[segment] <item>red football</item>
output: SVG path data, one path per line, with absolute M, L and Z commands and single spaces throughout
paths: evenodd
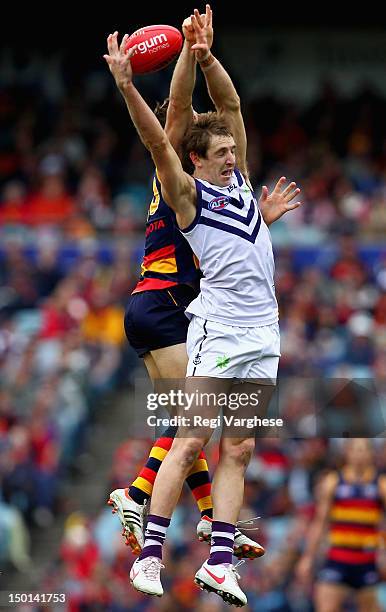
M 137 49 L 131 59 L 132 70 L 134 74 L 141 74 L 155 72 L 167 66 L 179 53 L 182 47 L 183 39 L 181 32 L 177 29 L 171 26 L 165 25 L 155 25 L 143 27 L 137 30 L 130 36 L 125 49 L 131 48 L 134 44 L 138 45 Z

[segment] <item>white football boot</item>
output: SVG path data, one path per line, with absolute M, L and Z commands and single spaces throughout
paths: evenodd
M 240 562 L 235 566 L 227 563 L 225 564 L 209 565 L 206 560 L 197 572 L 194 580 L 197 585 L 203 590 L 216 593 L 227 603 L 237 607 L 241 607 L 247 604 L 247 597 L 240 588 L 238 584 L 239 575 L 236 571 L 236 567 L 245 561 Z
M 234 541 L 233 554 L 240 559 L 246 558 L 253 559 L 261 557 L 265 554 L 265 549 L 257 542 L 243 534 L 240 530 L 236 528 Z M 212 519 L 206 516 L 203 516 L 197 526 L 197 536 L 200 541 L 204 541 L 210 544 L 212 529 Z M 249 524 L 255 519 L 250 520 L 252 521 L 240 521 L 238 524 L 244 523 Z
M 107 503 L 113 507 L 112 513 L 117 513 L 123 527 L 122 536 L 124 536 L 126 545 L 130 546 L 133 554 L 138 555 L 141 553 L 144 543 L 144 522 L 146 503 L 142 505 L 138 504 L 128 496 L 128 489 L 115 489 L 110 495 Z
M 142 560 L 136 559 L 130 571 L 130 581 L 134 588 L 139 591 L 146 594 L 161 597 L 163 594 L 163 590 L 160 578 L 160 570 L 165 567 L 159 558 L 154 556 L 152 557 L 148 557 Z

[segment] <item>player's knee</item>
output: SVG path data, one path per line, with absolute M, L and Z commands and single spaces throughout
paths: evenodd
M 317 588 L 315 599 L 315 604 L 316 612 L 340 612 L 342 603 L 341 600 L 341 596 L 337 596 L 335 599 L 330 594 L 329 598 L 326 598 L 326 594 L 324 594 L 323 590 L 319 591 Z
M 203 447 L 203 440 L 196 438 L 176 438 L 173 444 L 173 450 L 175 454 L 175 458 L 178 463 L 185 469 L 190 468 L 196 460 L 200 453 Z
M 244 467 L 245 470 L 249 463 L 255 447 L 255 443 L 254 439 L 246 439 L 236 443 L 236 441 L 229 439 L 222 447 L 222 453 L 225 453 L 227 459 L 232 461 L 238 465 Z

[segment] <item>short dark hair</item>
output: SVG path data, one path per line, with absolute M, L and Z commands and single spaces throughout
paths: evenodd
M 184 152 L 188 157 L 191 152 L 195 152 L 200 157 L 206 158 L 208 149 L 210 145 L 211 136 L 228 136 L 232 137 L 233 135 L 226 122 L 218 116 L 216 112 L 211 111 L 209 112 L 199 114 L 196 122 L 191 125 L 184 136 L 182 146 Z
M 166 119 L 170 98 L 168 97 L 162 102 L 157 102 L 154 112 L 162 127 L 164 128 L 166 124 Z

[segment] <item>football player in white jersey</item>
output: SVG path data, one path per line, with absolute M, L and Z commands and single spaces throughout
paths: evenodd
M 145 272 L 129 300 L 125 320 L 125 328 L 131 345 L 143 359 L 154 386 L 161 380 L 164 392 L 166 379 L 173 385 L 185 377 L 188 361 L 186 347 L 186 340 L 189 322 L 184 310 L 197 294 L 191 283 L 200 277 L 190 248 L 182 234 L 176 231 L 172 210 L 164 211 L 167 206 L 163 201 L 154 177 L 154 197 L 150 207 L 147 222 L 147 231 L 157 226 L 157 219 L 162 220 L 162 231 L 151 231 L 144 244 L 147 257 L 161 247 L 173 245 L 178 263 L 182 261 L 181 249 L 186 258 L 183 266 L 177 265 L 177 273 L 171 274 L 171 262 L 168 254 L 157 260 L 157 267 Z M 121 521 L 126 542 L 135 554 L 140 554 L 144 541 L 144 519 L 157 472 L 178 428 L 169 427 L 154 443 L 146 463 L 130 486 L 113 490 L 107 500 Z M 190 16 L 182 24 L 185 42 L 174 70 L 170 88 L 170 96 L 154 112 L 165 130 L 171 143 L 181 157 L 181 143 L 187 128 L 200 116 L 192 109 L 192 96 L 194 87 L 197 61 L 190 47 L 197 42 Z M 207 3 L 205 15 L 196 14 L 202 36 L 206 37 L 205 55 L 198 59 L 218 114 L 226 121 L 234 122 L 234 116 L 241 117 L 239 98 L 230 77 L 218 61 L 210 64 L 207 71 L 206 61 L 213 39 L 212 10 Z M 201 515 L 196 531 L 200 540 L 210 542 L 212 514 L 211 485 L 205 454 L 202 450 L 187 479 L 187 483 L 192 491 Z M 297 207 L 297 203 L 289 202 L 282 194 L 282 179 L 265 199 L 259 202 L 263 218 L 270 225 L 287 212 Z M 239 558 L 256 558 L 264 554 L 264 548 L 237 528 L 234 543 L 234 555 Z M 168 287 L 171 279 L 174 283 L 173 288 Z M 163 282 L 167 286 L 156 290 Z
M 148 261 L 154 256 L 153 262 L 149 265 L 143 261 L 141 278 L 128 302 L 125 318 L 125 328 L 129 342 L 139 356 L 143 358 L 155 390 L 162 379 L 162 391 L 170 390 L 167 386 L 167 380 L 172 386 L 176 380 L 178 388 L 185 376 L 188 361 L 186 347 L 186 340 L 189 322 L 184 309 L 197 296 L 200 272 L 188 243 L 175 225 L 173 212 L 163 201 L 157 178 L 153 177 L 153 196 L 146 225 L 145 254 Z M 130 486 L 126 488 L 118 488 L 111 492 L 108 502 L 121 521 L 126 542 L 135 554 L 140 554 L 144 541 L 144 521 L 156 474 L 173 440 L 177 427 L 168 427 L 154 443 L 146 463 Z M 182 24 L 185 41 L 174 70 L 170 88 L 170 97 L 154 111 L 175 150 L 182 156 L 181 143 L 187 129 L 198 115 L 192 108 L 192 96 L 194 88 L 197 62 L 191 47 L 196 41 L 190 16 Z M 196 531 L 200 540 L 210 543 L 212 514 L 211 483 L 205 454 L 202 450 L 186 481 L 194 496 L 201 515 Z M 214 87 L 215 107 L 225 120 L 238 112 L 239 100 L 237 93 L 227 72 L 219 67 L 219 62 L 208 73 L 207 79 L 210 92 Z M 295 206 L 281 196 L 280 189 L 275 188 L 267 198 L 263 216 L 270 224 Z M 234 546 L 234 555 L 240 558 L 256 558 L 264 554 L 264 547 L 236 528 Z M 213 41 L 212 10 L 207 4 L 205 15 L 197 15 L 209 48 Z M 170 259 L 170 250 L 174 251 L 174 258 Z
M 123 96 L 133 122 L 142 141 L 151 154 L 157 169 L 164 199 L 176 214 L 177 222 L 199 259 L 204 276 L 200 295 L 187 309 L 192 317 L 188 337 L 189 364 L 185 392 L 197 398 L 206 393 L 212 401 L 203 408 L 197 403 L 194 407 L 196 415 L 216 419 L 219 409 L 216 397 L 237 392 L 247 398 L 258 397 L 258 414 L 263 415 L 274 388 L 280 352 L 279 348 L 278 315 L 273 285 L 273 258 L 270 237 L 249 184 L 246 163 L 246 141 L 244 125 L 236 121 L 231 128 L 219 118 L 210 114 L 200 116 L 185 142 L 194 170 L 193 177 L 184 172 L 179 158 L 158 121 L 133 84 L 130 59 L 136 49 L 135 45 L 125 54 L 126 36 L 119 47 L 116 33 L 108 38 L 108 54 L 105 58 Z M 248 602 L 237 581 L 238 575 L 232 564 L 234 532 L 243 497 L 244 474 L 254 447 L 254 430 L 234 430 L 220 440 L 220 457 L 213 481 L 214 516 L 210 557 L 197 572 L 195 580 L 201 587 L 218 593 L 226 602 L 241 606 Z M 160 596 L 163 592 L 160 577 L 162 546 L 172 513 L 177 503 L 184 480 L 198 454 L 214 432 L 209 423 L 196 423 L 194 419 L 185 429 L 181 428 L 158 473 L 153 492 L 144 548 L 131 569 L 130 578 L 134 587 L 143 592 Z M 205 49 L 205 41 L 200 41 L 200 25 L 195 14 L 192 21 L 196 34 L 196 48 L 208 72 L 217 61 Z M 300 191 L 291 183 L 283 192 L 290 202 Z

